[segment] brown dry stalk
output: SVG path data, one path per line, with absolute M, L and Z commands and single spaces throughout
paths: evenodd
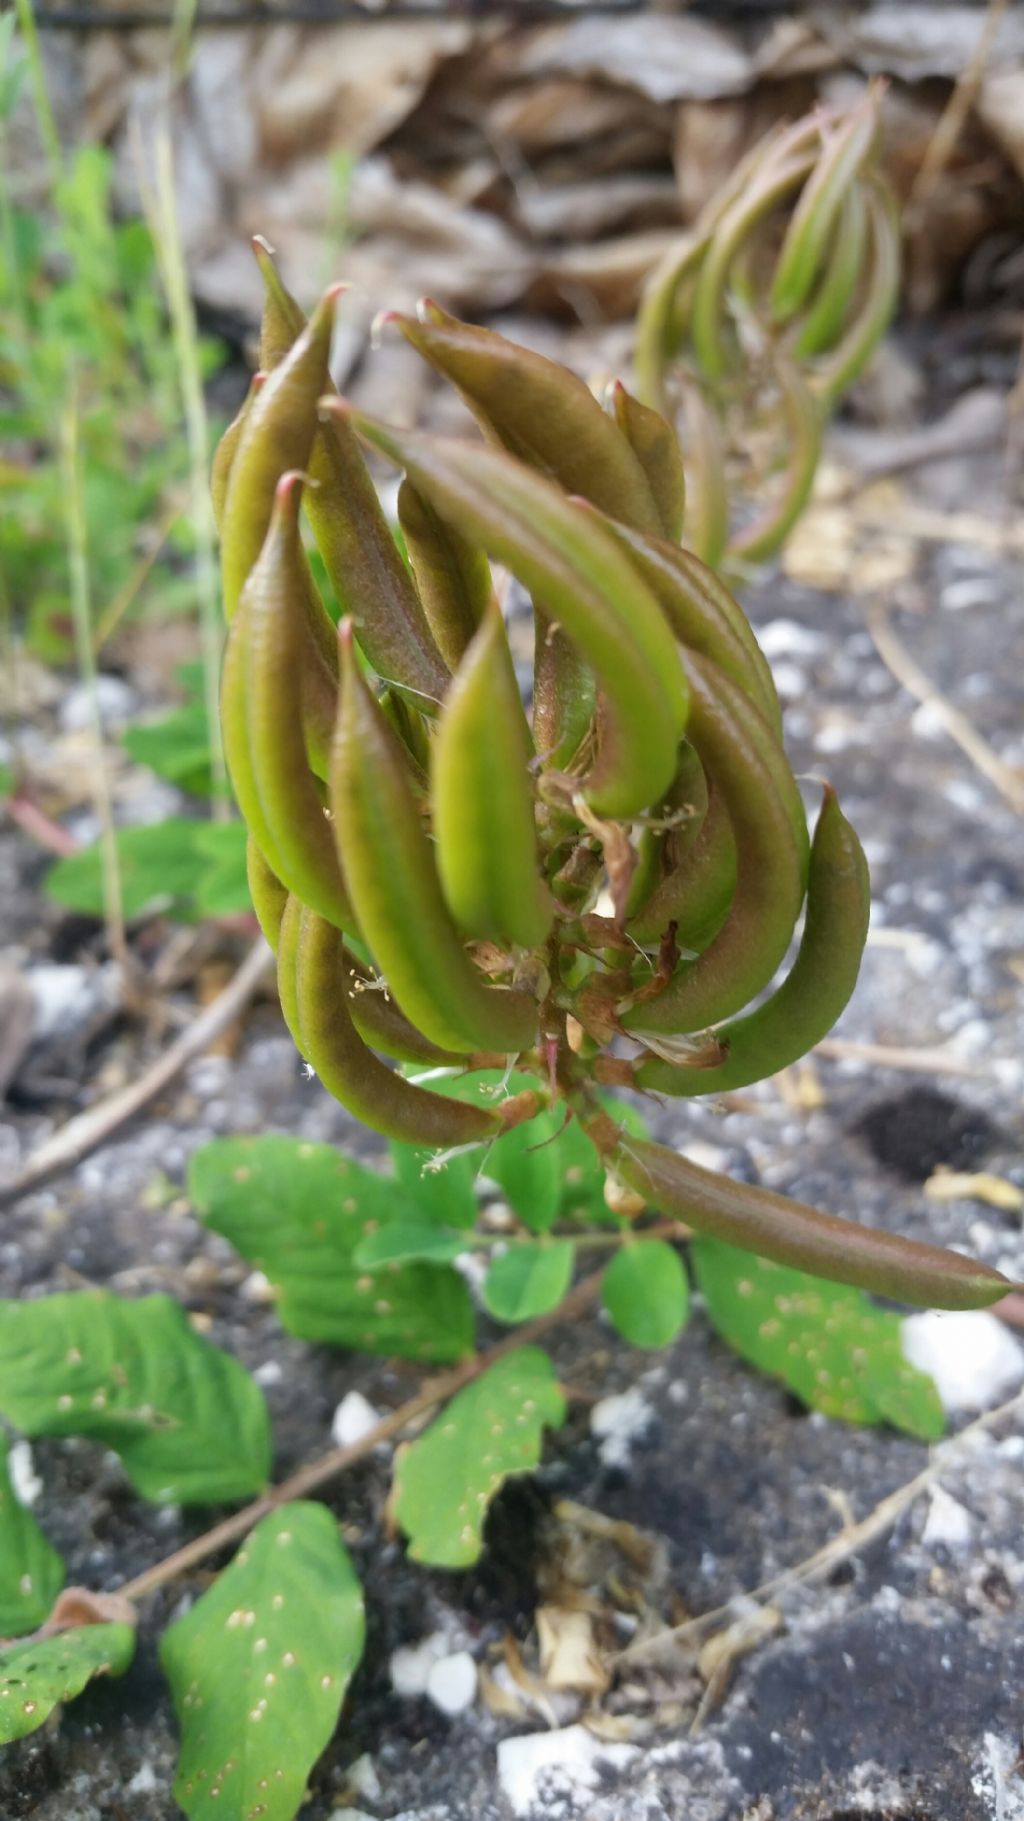
M 309 1495 L 406 1429 L 417 1418 L 447 1400 L 482 1375 L 502 1357 L 539 1339 L 555 1325 L 579 1317 L 596 1299 L 604 1271 L 596 1271 L 576 1285 L 557 1308 L 524 1325 L 484 1353 L 478 1353 L 446 1373 L 424 1382 L 419 1391 L 354 1443 L 333 1449 L 301 1468 L 258 1499 L 117 1589 L 122 1598 L 139 1600 L 243 1538 L 265 1516 L 284 1504 Z

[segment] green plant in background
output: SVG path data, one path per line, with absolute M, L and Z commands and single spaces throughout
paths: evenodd
M 636 362 L 640 395 L 647 404 L 681 420 L 690 493 L 686 542 L 705 562 L 737 571 L 775 555 L 810 497 L 825 419 L 871 357 L 895 309 L 899 291 L 900 237 L 895 202 L 879 164 L 881 90 L 877 86 L 848 114 L 823 108 L 789 127 L 780 126 L 755 146 L 648 283 L 637 326 Z M 742 497 L 747 508 L 741 522 L 733 522 L 731 503 Z
M 238 819 L 215 821 L 177 814 L 147 825 L 118 827 L 112 833 L 124 917 L 129 921 L 158 914 L 182 921 L 244 913 L 252 909 L 247 881 L 245 829 Z M 198 662 L 181 666 L 178 675 L 185 691 L 185 702 L 150 722 L 137 722 L 124 730 L 120 743 L 129 757 L 190 796 L 208 799 L 214 794 L 213 756 L 203 688 L 203 665 Z M 101 917 L 105 907 L 103 844 L 99 839 L 50 867 L 44 884 L 48 896 L 66 908 L 88 916 Z
M 32 86 L 48 152 L 49 189 L 44 208 L 20 206 L 11 180 L 6 138 L 20 91 L 33 70 L 31 37 L 24 57 L 17 56 L 13 13 L 2 19 L 0 107 L 0 407 L 0 505 L 4 518 L 3 567 L 7 606 L 39 657 L 61 663 L 72 655 L 73 639 L 68 607 L 63 482 L 58 453 L 59 426 L 71 391 L 77 393 L 84 511 L 95 614 L 94 643 L 100 645 L 131 605 L 159 614 L 194 610 L 195 584 L 186 560 L 193 551 L 187 502 L 188 457 L 180 435 L 181 407 L 177 356 L 170 337 L 151 233 L 141 220 L 117 220 L 112 194 L 113 169 L 110 155 L 100 146 L 83 146 L 64 160 L 52 125 L 41 68 Z M 218 344 L 205 339 L 199 344 L 203 371 L 211 374 L 224 358 Z

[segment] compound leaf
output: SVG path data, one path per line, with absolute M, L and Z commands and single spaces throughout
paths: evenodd
M 128 1623 L 107 1623 L 84 1626 L 41 1639 L 30 1639 L 0 1649 L 0 1744 L 7 1744 L 40 1728 L 58 1705 L 76 1697 L 94 1677 L 104 1674 L 121 1675 L 129 1665 L 135 1650 L 135 1628 Z
M 507 1355 L 456 1395 L 423 1436 L 397 1451 L 392 1502 L 392 1514 L 410 1539 L 409 1554 L 415 1559 L 440 1567 L 461 1568 L 474 1564 L 481 1552 L 483 1525 L 488 1504 L 506 1477 L 531 1470 L 540 1459 L 543 1428 L 561 1425 L 567 1408 L 550 1360 L 542 1350 L 526 1346 Z
M 173 1795 L 192 1821 L 291 1821 L 302 1801 L 309 1771 L 334 1732 L 347 1686 L 362 1654 L 364 1635 L 363 1601 L 359 1582 L 332 1515 L 321 1503 L 299 1502 L 283 1506 L 262 1520 L 210 1590 L 165 1633 L 159 1649 L 183 1737 Z
M 568 1290 L 576 1250 L 571 1240 L 547 1242 L 515 1242 L 493 1259 L 483 1286 L 483 1300 L 488 1312 L 501 1321 L 512 1323 L 531 1319 L 556 1307 Z
M 604 1272 L 601 1289 L 603 1304 L 619 1334 L 631 1344 L 643 1348 L 659 1348 L 671 1342 L 685 1325 L 689 1308 L 689 1285 L 685 1270 L 675 1250 L 663 1240 L 638 1238 L 622 1246 Z
M 473 1348 L 473 1310 L 466 1284 L 449 1265 L 425 1261 L 391 1263 L 372 1271 L 356 1264 L 356 1247 L 396 1218 L 407 1204 L 404 1190 L 330 1147 L 277 1136 L 214 1141 L 192 1156 L 188 1176 L 189 1192 L 206 1225 L 222 1235 L 273 1284 L 281 1324 L 296 1337 L 374 1352 L 440 1362 L 459 1359 Z
M 36 1301 L 0 1303 L 0 1412 L 28 1436 L 88 1436 L 115 1450 L 130 1481 L 143 1496 L 161 1504 L 218 1502 L 250 1496 L 267 1482 L 270 1464 L 269 1422 L 262 1392 L 238 1362 L 192 1329 L 180 1305 L 164 1294 L 128 1301 L 103 1290 L 55 1294 Z
M 808 1406 L 845 1421 L 871 1425 L 887 1422 L 923 1440 L 934 1441 L 945 1431 L 942 1407 L 932 1379 L 906 1361 L 900 1347 L 901 1316 L 875 1306 L 861 1291 L 831 1283 L 754 1256 L 714 1239 L 696 1239 L 690 1251 L 711 1324 L 741 1356 L 771 1375 L 777 1376 Z
M 49 1542 L 32 1514 L 17 1498 L 9 1475 L 7 1438 L 0 1433 L 0 1635 L 10 1637 L 33 1630 L 47 1618 L 64 1583 L 65 1570 L 62 1558 Z
M 239 821 L 217 824 L 177 817 L 150 825 L 117 829 L 116 842 L 125 916 L 130 920 L 158 911 L 181 921 L 250 908 L 244 868 L 245 828 Z M 97 842 L 55 863 L 46 875 L 46 893 L 60 904 L 86 915 L 102 916 L 104 905 L 102 845 Z

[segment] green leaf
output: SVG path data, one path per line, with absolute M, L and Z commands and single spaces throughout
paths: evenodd
M 941 1404 L 932 1379 L 905 1361 L 900 1344 L 901 1316 L 874 1306 L 861 1291 L 837 1285 L 753 1256 L 714 1239 L 696 1239 L 690 1253 L 712 1325 L 743 1358 L 782 1380 L 804 1403 L 832 1417 L 863 1424 L 887 1423 L 929 1442 L 942 1435 L 945 1425 Z
M 632 1345 L 643 1348 L 659 1348 L 671 1342 L 686 1324 L 689 1308 L 689 1286 L 685 1270 L 675 1250 L 663 1240 L 638 1238 L 634 1241 L 624 1244 L 604 1271 L 601 1288 L 603 1304 L 619 1334 Z
M 252 910 L 246 863 L 247 828 L 239 818 L 226 821 L 196 823 L 194 845 L 201 867 L 193 889 L 196 914 L 202 918 L 232 915 Z
M 205 705 L 200 701 L 186 703 L 158 720 L 126 729 L 121 736 L 121 743 L 129 756 L 188 793 L 208 796 L 212 790 L 210 734 Z
M 395 1179 L 418 1217 L 463 1230 L 473 1227 L 477 1218 L 478 1206 L 475 1184 L 479 1161 L 468 1155 L 451 1156 L 440 1168 L 434 1166 L 435 1151 L 392 1141 L 389 1147 Z M 445 1092 L 442 1082 L 430 1081 L 431 1087 Z
M 565 1295 L 571 1279 L 575 1250 L 572 1240 L 545 1242 L 515 1242 L 493 1259 L 483 1286 L 483 1300 L 488 1311 L 500 1321 L 514 1323 L 538 1316 L 556 1307 Z
M 362 1270 L 378 1270 L 387 1265 L 418 1260 L 431 1260 L 437 1262 L 451 1262 L 467 1249 L 465 1239 L 426 1222 L 398 1219 L 358 1241 L 353 1253 L 353 1263 Z
M 440 1362 L 461 1358 L 473 1349 L 473 1312 L 468 1290 L 460 1275 L 447 1265 L 423 1261 L 391 1265 L 373 1273 L 357 1266 L 356 1246 L 404 1211 L 405 1193 L 392 1180 L 376 1174 L 328 1146 L 306 1143 L 280 1136 L 215 1141 L 195 1154 L 189 1166 L 188 1190 L 206 1225 L 223 1235 L 250 1263 L 265 1273 L 275 1290 L 281 1324 L 297 1337 L 375 1352 Z
M 65 1571 L 63 1560 L 47 1539 L 30 1511 L 21 1504 L 14 1491 L 8 1470 L 8 1439 L 0 1432 L 0 1636 L 14 1636 L 33 1630 L 47 1618 L 64 1583 Z
M 244 854 L 245 830 L 241 821 L 217 824 L 172 817 L 154 825 L 118 829 L 116 838 L 124 911 L 129 920 L 158 910 L 185 922 L 205 913 L 203 896 L 208 906 L 212 890 L 216 911 L 248 909 L 249 899 L 238 854 Z M 87 915 L 101 916 L 104 906 L 102 854 L 99 842 L 56 862 L 46 876 L 47 895 L 67 907 Z M 226 889 L 222 871 L 226 867 L 231 889 Z
M 39 1640 L 29 1640 L 0 1649 L 0 1744 L 9 1743 L 39 1729 L 58 1705 L 76 1697 L 94 1677 L 105 1674 L 120 1675 L 128 1667 L 135 1649 L 135 1629 L 127 1623 L 107 1623 L 84 1626 Z
M 262 1520 L 211 1589 L 165 1633 L 160 1651 L 182 1733 L 182 1746 L 173 1795 L 192 1821 L 291 1821 L 302 1802 L 309 1772 L 334 1732 L 347 1686 L 360 1659 L 364 1641 L 363 1600 L 357 1577 L 330 1512 L 320 1503 L 288 1503 Z
M 143 1497 L 162 1503 L 198 1504 L 243 1498 L 259 1491 L 267 1481 L 270 1465 L 270 1432 L 263 1394 L 239 1363 L 193 1330 L 179 1304 L 162 1294 L 127 1302 L 104 1290 L 55 1294 L 35 1301 L 0 1302 L 0 1412 L 28 1436 L 86 1436 L 115 1449 L 130 1480 Z
M 472 1565 L 480 1556 L 484 1518 L 490 1501 L 507 1476 L 532 1470 L 540 1459 L 543 1428 L 559 1426 L 565 1418 L 565 1402 L 548 1355 L 539 1349 L 527 1346 L 507 1355 L 456 1396 L 422 1437 L 400 1449 L 396 1457 L 392 1509 L 394 1517 L 410 1539 L 409 1554 L 414 1559 L 442 1567 L 459 1568 Z
M 14 771 L 11 765 L 4 763 L 0 763 L 0 798 L 5 798 L 11 795 L 14 789 Z

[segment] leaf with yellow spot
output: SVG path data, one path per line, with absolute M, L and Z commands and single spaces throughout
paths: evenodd
M 47 1618 L 64 1581 L 63 1559 L 48 1541 L 31 1512 L 19 1501 L 12 1484 L 8 1467 L 8 1439 L 0 1432 L 0 1636 L 13 1636 L 33 1630 Z
M 472 1565 L 480 1557 L 484 1521 L 489 1503 L 507 1477 L 534 1469 L 540 1460 L 543 1429 L 563 1423 L 566 1406 L 549 1357 L 540 1349 L 525 1346 L 507 1355 L 455 1396 L 423 1436 L 398 1451 L 391 1506 L 393 1517 L 409 1537 L 410 1557 L 439 1567 L 460 1568 Z
M 404 1185 L 371 1171 L 327 1145 L 307 1143 L 281 1136 L 214 1141 L 195 1154 L 188 1169 L 188 1190 L 205 1224 L 228 1239 L 240 1254 L 271 1281 L 282 1326 L 299 1338 L 436 1363 L 465 1357 L 473 1348 L 473 1309 L 465 1282 L 448 1263 L 392 1260 L 371 1271 L 356 1263 L 357 1247 L 389 1224 L 419 1212 Z
M 27 1640 L 0 1649 L 0 1744 L 6 1744 L 32 1733 L 43 1725 L 57 1706 L 78 1696 L 91 1680 L 103 1674 L 121 1675 L 134 1655 L 135 1633 L 133 1625 L 117 1622 L 84 1626 L 44 1638 Z
M 247 1497 L 263 1488 L 271 1468 L 269 1423 L 263 1394 L 238 1361 L 193 1330 L 181 1306 L 166 1294 L 127 1300 L 102 1290 L 55 1294 L 33 1301 L 0 1303 L 0 1414 L 29 1436 L 83 1436 L 98 1441 L 119 1454 L 124 1471 L 141 1495 L 157 1503 L 201 1504 Z
M 900 1346 L 901 1316 L 875 1306 L 863 1292 L 828 1282 L 754 1256 L 717 1240 L 701 1238 L 693 1243 L 691 1256 L 711 1324 L 743 1358 L 784 1382 L 805 1404 L 833 1418 L 869 1425 L 887 1422 L 922 1440 L 933 1441 L 945 1431 L 942 1407 L 931 1377 L 907 1363 Z
M 361 1587 L 332 1515 L 318 1502 L 288 1503 L 262 1520 L 212 1587 L 163 1636 L 159 1656 L 171 1689 L 183 1739 L 173 1795 L 191 1821 L 291 1821 L 302 1802 L 309 1772 L 335 1730 L 345 1692 L 362 1654 L 365 1628 Z

